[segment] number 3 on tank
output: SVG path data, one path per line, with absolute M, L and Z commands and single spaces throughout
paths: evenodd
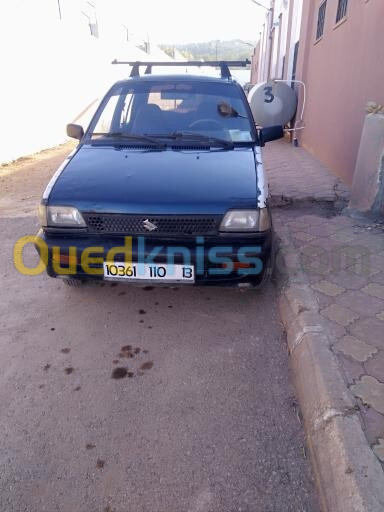
M 264 88 L 265 96 L 265 103 L 271 103 L 274 101 L 275 97 L 272 92 L 272 88 L 271 86 L 267 86 Z

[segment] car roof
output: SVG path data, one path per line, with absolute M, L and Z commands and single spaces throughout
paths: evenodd
M 201 75 L 179 74 L 148 74 L 139 76 L 129 77 L 123 80 L 119 80 L 115 85 L 122 85 L 146 81 L 150 82 L 157 81 L 178 81 L 209 82 L 217 83 L 238 84 L 234 79 L 225 79 L 218 77 L 207 76 Z

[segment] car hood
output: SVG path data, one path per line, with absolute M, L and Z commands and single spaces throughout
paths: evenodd
M 161 214 L 221 214 L 230 208 L 255 208 L 257 203 L 257 180 L 255 156 L 252 148 L 238 148 L 228 151 L 219 149 L 195 151 L 165 150 L 164 151 L 128 149 L 106 146 L 83 146 L 77 151 L 55 183 L 48 199 L 48 204 L 75 206 L 81 211 L 94 212 Z

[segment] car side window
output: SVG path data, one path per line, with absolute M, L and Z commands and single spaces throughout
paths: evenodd
M 120 126 L 123 127 L 129 124 L 131 120 L 132 111 L 133 95 L 133 94 L 128 93 L 125 98 L 120 118 Z
M 119 99 L 119 95 L 117 94 L 109 97 L 108 101 L 103 110 L 100 116 L 94 129 L 94 132 L 99 133 L 107 133 L 111 131 L 115 113 L 117 105 Z

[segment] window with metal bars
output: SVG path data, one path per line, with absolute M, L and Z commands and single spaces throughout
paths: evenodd
M 317 27 L 316 36 L 316 41 L 320 39 L 323 35 L 324 31 L 325 19 L 326 12 L 327 0 L 324 0 L 321 4 L 318 11 Z
M 336 23 L 337 23 L 343 19 L 346 16 L 347 12 L 348 4 L 348 0 L 339 0 L 338 2 L 338 6 L 336 18 Z

